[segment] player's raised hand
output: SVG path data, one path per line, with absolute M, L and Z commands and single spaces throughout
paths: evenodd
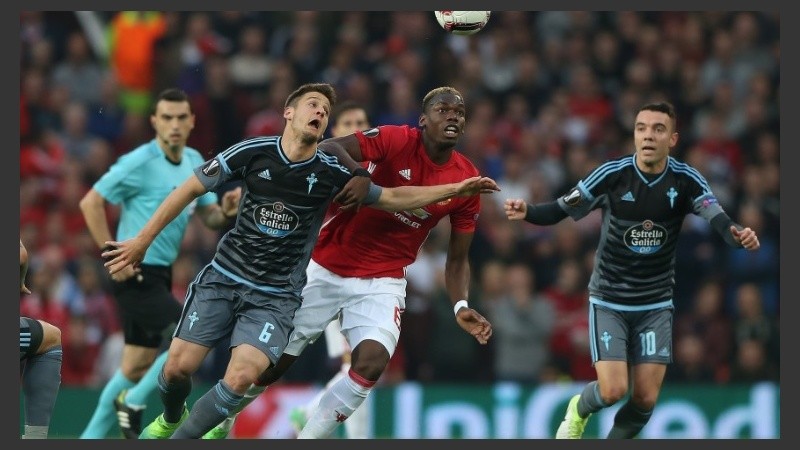
M 480 344 L 485 345 L 492 334 L 492 327 L 489 321 L 476 311 L 474 309 L 467 307 L 461 307 L 456 315 L 456 319 L 459 326 L 473 336 Z
M 101 255 L 107 261 L 103 264 L 108 270 L 113 279 L 114 275 L 128 268 L 132 268 L 137 272 L 139 269 L 139 265 L 142 261 L 150 243 L 138 235 L 130 239 L 121 242 L 115 241 L 106 241 L 105 245 L 113 248 L 103 252 Z
M 755 250 L 760 247 L 760 243 L 756 234 L 755 231 L 748 227 L 743 228 L 742 230 L 738 230 L 735 226 L 731 225 L 730 230 L 734 239 L 742 245 L 745 249 L 750 250 Z
M 352 177 L 339 193 L 335 196 L 333 200 L 341 205 L 341 209 L 348 209 L 359 206 L 367 196 L 371 182 L 369 177 L 356 175 Z
M 481 194 L 486 194 L 500 191 L 499 187 L 493 179 L 488 177 L 475 176 L 464 180 L 459 183 L 456 195 L 458 197 L 466 197 Z
M 504 208 L 506 215 L 509 220 L 521 220 L 525 218 L 527 211 L 527 204 L 524 200 L 520 199 L 507 199 L 504 203 Z

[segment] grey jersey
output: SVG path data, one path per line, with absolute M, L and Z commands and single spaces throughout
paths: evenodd
M 289 162 L 280 144 L 280 135 L 249 139 L 234 145 L 195 169 L 195 173 L 206 188 L 211 191 L 229 180 L 244 180 L 243 191 L 235 226 L 220 241 L 211 264 L 227 276 L 237 281 L 266 292 L 299 295 L 306 281 L 305 271 L 328 205 L 332 198 L 351 178 L 350 172 L 338 163 L 336 158 L 318 150 L 310 159 L 299 162 Z
M 670 157 L 664 172 L 650 179 L 637 168 L 634 154 L 607 161 L 594 170 L 557 202 L 576 221 L 594 209 L 601 208 L 603 213 L 602 229 L 589 286 L 590 295 L 611 303 L 634 305 L 644 305 L 672 299 L 674 283 L 675 257 L 677 240 L 685 215 L 693 213 L 709 221 L 723 212 L 704 177 L 695 169 Z

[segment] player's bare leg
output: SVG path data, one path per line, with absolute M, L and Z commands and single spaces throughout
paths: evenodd
M 598 361 L 595 365 L 595 369 L 598 376 L 598 380 L 587 384 L 582 393 L 573 397 L 570 401 L 565 416 L 556 433 L 556 439 L 581 439 L 586 424 L 591 414 L 614 404 L 627 393 L 628 385 L 628 366 L 626 361 Z

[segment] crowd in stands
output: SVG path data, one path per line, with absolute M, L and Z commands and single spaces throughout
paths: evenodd
M 31 256 L 28 285 L 33 293 L 20 298 L 20 314 L 43 319 L 61 328 L 63 344 L 62 382 L 66 386 L 100 386 L 117 366 L 122 339 L 108 275 L 78 207 L 78 200 L 119 156 L 154 137 L 149 118 L 152 96 L 166 87 L 178 87 L 189 93 L 197 124 L 187 144 L 209 158 L 246 136 L 280 134 L 284 98 L 303 82 L 326 82 L 334 85 L 340 98 L 365 105 L 372 124 L 417 125 L 423 95 L 435 86 L 450 85 L 464 93 L 467 103 L 467 128 L 457 148 L 503 188 L 501 193 L 483 196 L 480 220 L 470 254 L 473 281 L 469 304 L 493 322 L 494 337 L 483 347 L 457 326 L 444 287 L 443 267 L 448 235 L 437 227 L 408 271 L 408 293 L 401 344 L 383 381 L 460 382 L 594 380 L 588 343 L 587 286 L 601 221 L 598 210 L 579 222 L 568 219 L 548 228 L 505 219 L 502 200 L 519 197 L 533 203 L 554 200 L 604 160 L 632 152 L 633 120 L 640 105 L 666 99 L 677 106 L 679 142 L 671 155 L 700 169 L 731 218 L 757 231 L 762 247 L 756 252 L 733 250 L 699 217 L 687 216 L 677 250 L 673 359 L 667 382 L 732 383 L 779 379 L 779 176 L 780 20 L 778 12 L 496 11 L 483 31 L 469 37 L 449 35 L 437 25 L 432 12 L 238 12 L 61 12 L 23 11 L 20 17 L 20 236 Z M 189 282 L 212 255 L 220 235 L 192 222 L 174 268 L 174 293 L 182 300 Z M 324 382 L 339 366 L 326 361 L 324 343 L 313 344 L 286 377 L 291 381 Z M 225 347 L 216 349 L 198 376 L 216 382 L 228 358 Z

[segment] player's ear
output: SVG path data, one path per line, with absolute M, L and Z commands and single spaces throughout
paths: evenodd
M 284 108 L 283 117 L 285 119 L 290 119 L 295 109 L 290 106 L 288 106 Z
M 418 124 L 420 128 L 424 128 L 425 127 L 426 117 L 424 113 L 420 115 L 418 122 Z
M 673 132 L 670 138 L 670 148 L 674 148 L 678 142 L 679 136 L 678 132 Z

